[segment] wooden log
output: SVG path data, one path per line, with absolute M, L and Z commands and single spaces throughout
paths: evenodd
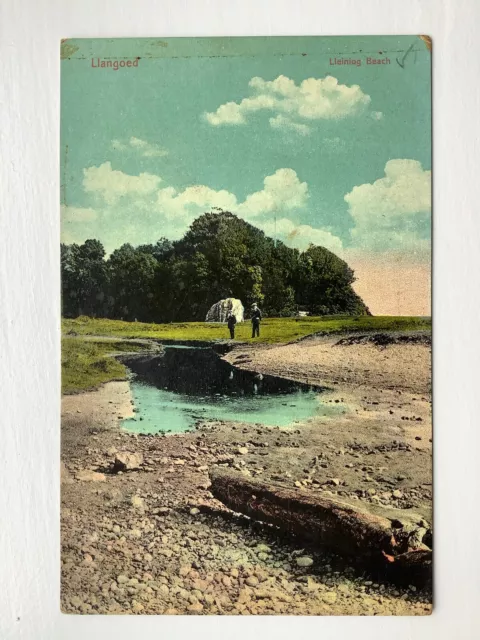
M 420 549 L 411 549 L 408 542 L 411 536 L 405 534 L 401 528 L 394 527 L 388 518 L 375 515 L 354 506 L 333 499 L 258 481 L 229 470 L 217 468 L 210 472 L 212 494 L 232 510 L 273 525 L 286 532 L 297 534 L 315 543 L 325 546 L 342 554 L 373 561 L 381 564 L 392 573 L 407 572 L 410 566 L 417 574 L 428 575 L 431 571 L 431 550 L 423 544 Z

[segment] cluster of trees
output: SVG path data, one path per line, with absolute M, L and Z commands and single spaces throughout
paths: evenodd
M 182 239 L 172 242 L 163 238 L 155 244 L 134 247 L 126 243 L 106 258 L 104 248 L 98 240 L 88 240 L 82 245 L 61 245 L 62 289 L 62 304 L 64 317 L 87 316 L 161 323 L 170 322 L 204 320 L 209 307 L 222 298 L 231 297 L 239 298 L 247 309 L 256 301 L 265 314 L 271 316 L 293 316 L 300 307 L 315 315 L 343 314 L 360 315 L 370 313 L 353 288 L 354 274 L 347 264 L 325 248 L 313 245 L 302 253 L 268 237 L 260 230 L 229 212 L 207 213 L 196 219 Z

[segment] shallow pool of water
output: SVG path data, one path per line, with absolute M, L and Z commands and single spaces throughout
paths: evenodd
M 198 420 L 224 420 L 284 427 L 317 415 L 329 415 L 341 412 L 342 406 L 323 403 L 321 399 L 321 389 L 273 376 L 261 375 L 238 369 L 223 360 L 211 348 L 178 348 L 168 345 L 160 355 L 132 357 L 126 363 L 132 372 L 130 382 L 135 408 L 135 417 L 123 420 L 123 427 L 130 431 L 146 433 L 170 432 L 175 433 L 191 430 Z

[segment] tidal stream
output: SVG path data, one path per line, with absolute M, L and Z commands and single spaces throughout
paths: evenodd
M 322 388 L 296 382 L 279 377 L 259 374 L 239 369 L 226 362 L 210 347 L 190 347 L 182 345 L 170 345 L 164 347 L 161 354 L 132 356 L 122 359 L 130 371 L 130 382 L 135 408 L 135 417 L 123 420 L 123 428 L 136 433 L 183 432 L 193 429 L 198 420 L 233 421 L 263 425 L 285 427 L 317 415 L 330 415 L 338 413 L 344 409 L 343 405 L 322 403 Z

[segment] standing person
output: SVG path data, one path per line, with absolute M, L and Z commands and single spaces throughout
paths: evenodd
M 256 336 L 261 336 L 259 331 L 260 327 L 260 322 L 262 318 L 261 312 L 256 303 L 252 307 L 252 314 L 251 318 L 252 326 L 252 339 Z
M 235 334 L 236 316 L 231 313 L 229 313 L 227 319 L 227 324 L 230 332 L 230 336 L 232 340 L 235 339 Z

